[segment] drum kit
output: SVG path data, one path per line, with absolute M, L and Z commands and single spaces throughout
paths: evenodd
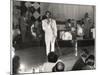
M 82 29 L 81 25 L 76 25 L 76 27 L 70 27 L 70 31 L 65 31 L 65 30 L 60 32 L 60 39 L 63 40 L 71 40 L 72 42 L 73 45 L 74 43 L 75 52 L 75 56 L 79 55 L 78 54 L 78 48 L 77 35 L 79 37 L 83 37 L 84 33 L 83 32 L 83 27 Z M 72 37 L 76 37 L 76 39 L 72 39 L 74 38 Z M 75 36 L 75 35 L 76 35 L 77 36 Z
M 83 28 L 79 25 L 77 25 L 77 30 L 75 27 L 71 27 L 71 30 L 69 31 L 65 31 L 65 30 L 60 32 L 60 39 L 63 40 L 73 40 L 74 35 L 73 34 L 73 33 L 79 37 L 83 37 L 84 33 L 83 32 Z

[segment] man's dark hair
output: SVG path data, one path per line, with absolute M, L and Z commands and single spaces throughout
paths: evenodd
M 49 13 L 51 16 L 51 12 L 50 11 L 46 11 L 45 14 Z
M 68 19 L 67 22 L 70 23 L 71 23 L 71 19 Z
M 82 53 L 84 53 L 80 56 L 87 58 L 88 54 L 89 56 L 89 51 L 86 49 L 82 49 Z
M 86 19 L 89 15 L 87 11 L 84 16 Z
M 48 55 L 48 62 L 50 62 L 54 63 L 58 60 L 58 56 L 53 52 L 50 52 Z
M 48 12 L 50 15 L 51 18 L 51 12 L 50 11 L 46 11 L 45 14 L 45 15 L 42 16 L 42 20 L 47 19 L 46 13 L 47 14 Z
M 94 55 L 91 55 L 87 58 L 90 59 L 95 60 Z
M 65 66 L 63 62 L 59 62 L 53 67 L 52 72 L 59 72 L 64 71 Z M 60 67 L 59 68 L 59 66 L 60 66 Z
M 81 50 L 87 54 L 89 54 L 89 51 L 87 49 L 83 49 Z
M 13 74 L 17 74 L 18 72 L 18 70 L 20 66 L 20 57 L 18 56 L 14 56 L 14 57 L 12 61 L 12 67 L 13 69 L 12 70 Z

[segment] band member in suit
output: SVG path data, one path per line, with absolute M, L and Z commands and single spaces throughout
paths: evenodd
M 85 30 L 84 29 L 85 39 L 90 39 L 90 35 L 89 35 L 91 24 L 92 26 L 92 21 L 88 13 L 85 13 L 84 18 L 83 22 L 84 20 L 84 26 L 85 24 L 84 28 Z
M 55 20 L 51 18 L 51 12 L 50 11 L 46 11 L 46 19 L 43 19 L 42 22 L 42 28 L 45 33 L 45 37 L 46 51 L 47 56 L 49 52 L 50 54 L 50 51 L 54 52 L 55 50 L 55 41 L 57 36 L 57 32 L 56 21 Z M 51 49 L 50 47 L 51 44 Z

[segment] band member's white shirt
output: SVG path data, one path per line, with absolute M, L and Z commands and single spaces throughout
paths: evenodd
M 47 56 L 50 51 L 54 51 L 55 45 L 55 40 L 57 35 L 57 31 L 56 22 L 54 19 L 50 19 L 49 24 L 48 21 L 49 20 L 46 19 L 42 20 L 42 29 L 44 30 L 45 34 L 45 38 L 46 50 Z M 50 47 L 51 44 L 51 49 Z
M 77 35 L 79 36 L 83 36 L 83 30 L 81 26 L 79 25 L 77 25 Z

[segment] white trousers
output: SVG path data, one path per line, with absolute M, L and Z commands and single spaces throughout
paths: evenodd
M 55 50 L 55 38 L 53 38 L 49 36 L 50 37 L 45 37 L 46 50 L 46 54 L 48 55 L 48 53 L 56 51 Z

